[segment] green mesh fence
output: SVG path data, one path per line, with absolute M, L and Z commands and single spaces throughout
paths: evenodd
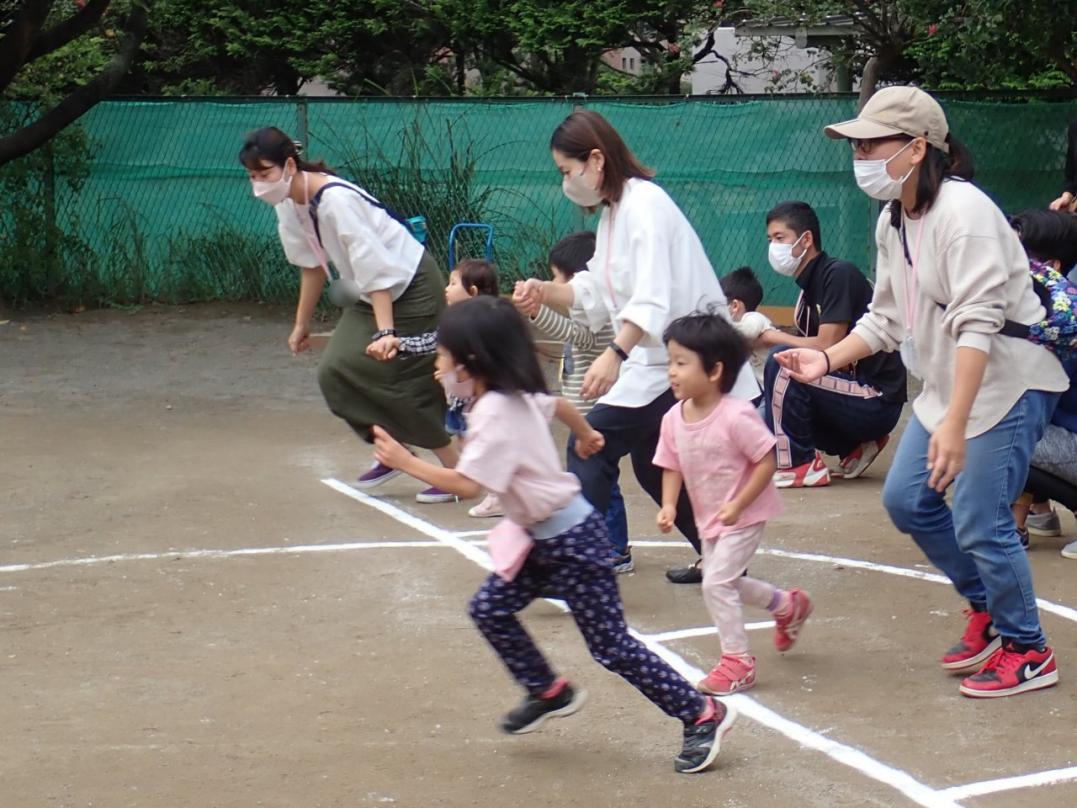
M 544 272 L 547 252 L 562 234 L 595 224 L 564 198 L 547 146 L 551 132 L 570 111 L 585 105 L 606 115 L 696 226 L 719 275 L 746 263 L 760 271 L 769 305 L 791 305 L 796 285 L 766 269 L 765 213 L 782 200 L 803 199 L 819 211 L 825 249 L 873 271 L 872 227 L 878 207 L 853 184 L 848 146 L 822 137 L 822 126 L 854 115 L 854 98 L 797 96 L 741 99 L 547 99 L 525 101 L 280 99 L 107 101 L 85 115 L 71 139 L 0 169 L 0 301 L 10 303 L 54 302 L 111 305 L 157 300 L 176 303 L 208 299 L 294 301 L 297 273 L 285 262 L 276 237 L 272 209 L 253 198 L 236 154 L 246 131 L 274 124 L 307 143 L 307 157 L 323 159 L 403 213 L 428 218 L 429 248 L 445 267 L 450 228 L 458 222 L 484 222 L 495 227 L 495 253 L 507 290 L 515 279 Z M 1077 103 L 1027 100 L 1017 103 L 944 100 L 954 133 L 970 145 L 978 161 L 977 181 L 1008 211 L 1045 205 L 1060 190 L 1066 127 Z M 471 235 L 457 242 L 457 257 L 482 254 L 483 244 Z

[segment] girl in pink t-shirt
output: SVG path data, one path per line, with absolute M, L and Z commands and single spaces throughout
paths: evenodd
M 375 426 L 376 460 L 463 498 L 477 497 L 484 487 L 499 496 L 507 518 L 530 534 L 531 547 L 515 576 L 491 574 L 470 603 L 470 616 L 515 679 L 528 691 L 524 701 L 501 720 L 502 730 L 518 735 L 538 728 L 548 718 L 573 714 L 582 706 L 586 695 L 555 674 L 519 621 L 516 614 L 548 590 L 566 601 L 593 657 L 607 669 L 622 676 L 662 710 L 684 722 L 684 743 L 674 765 L 678 772 L 691 773 L 705 770 L 719 754 L 721 740 L 735 721 L 736 710 L 710 697 L 700 695 L 683 677 L 628 632 L 610 556 L 605 520 L 581 495 L 579 479 L 564 471 L 548 422 L 556 416 L 576 435 L 576 450 L 583 458 L 600 450 L 604 440 L 567 401 L 547 395 L 528 325 L 508 301 L 483 295 L 450 307 L 439 323 L 436 374 L 451 395 L 474 397 L 461 456 L 455 469 L 441 468 L 417 458 Z
M 766 582 L 748 577 L 747 568 L 761 541 L 766 520 L 782 512 L 782 504 L 772 478 L 776 468 L 775 439 L 750 403 L 728 395 L 748 355 L 747 345 L 731 324 L 718 314 L 700 313 L 674 320 L 665 333 L 672 391 L 678 402 L 664 417 L 654 463 L 663 469 L 662 507 L 656 520 L 663 533 L 672 530 L 682 484 L 687 486 L 703 548 L 703 598 L 720 635 L 722 655 L 718 665 L 696 685 L 701 692 L 725 696 L 755 685 L 755 658 L 749 654 L 742 607 L 742 601 L 771 611 L 776 619 L 775 644 L 779 651 L 790 650 L 813 607 L 809 596 L 800 590 L 783 591 Z

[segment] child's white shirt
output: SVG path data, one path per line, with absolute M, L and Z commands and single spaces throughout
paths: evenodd
M 751 344 L 767 330 L 775 329 L 774 325 L 770 319 L 760 312 L 752 311 L 744 314 L 740 320 L 733 323 L 738 332 Z M 761 347 L 750 351 L 750 362 L 754 373 L 760 385 L 763 385 L 764 368 L 772 348 L 768 347 Z

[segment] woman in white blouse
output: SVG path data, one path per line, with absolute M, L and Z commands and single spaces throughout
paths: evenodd
M 1033 289 L 1027 256 L 1014 230 L 992 200 L 972 183 L 972 154 L 950 134 L 943 108 L 927 93 L 912 87 L 888 87 L 875 94 L 856 119 L 827 127 L 826 135 L 850 141 L 857 184 L 869 196 L 888 203 L 877 224 L 877 284 L 869 310 L 846 338 L 826 351 L 795 349 L 776 356 L 800 380 L 809 382 L 881 350 L 900 350 L 908 371 L 924 381 L 885 483 L 882 500 L 897 528 L 910 535 L 968 603 L 966 632 L 940 659 L 945 671 L 972 673 L 959 688 L 964 695 L 979 698 L 1006 696 L 1054 685 L 1058 679 L 1055 660 L 1040 623 L 1029 562 L 1020 541 L 1010 506 L 1022 492 L 1032 453 L 1069 379 L 1053 353 L 1023 338 L 1000 334 L 1008 322 L 1028 325 L 1044 319 L 1045 311 Z M 952 506 L 947 504 L 946 490 L 953 484 Z
M 332 262 L 350 296 L 319 365 L 318 380 L 330 411 L 345 420 L 362 439 L 372 443 L 371 426 L 381 426 L 401 443 L 431 449 L 448 468 L 458 459 L 444 427 L 445 393 L 434 377 L 434 355 L 396 358 L 394 337 L 399 334 L 423 334 L 434 330 L 444 305 L 444 280 L 434 260 L 401 222 L 363 189 L 334 175 L 323 163 L 302 161 L 297 144 L 281 130 L 270 126 L 249 134 L 238 157 L 249 173 L 254 195 L 275 207 L 280 238 L 288 261 L 303 268 L 295 324 L 288 342 L 294 356 L 309 348 L 310 323 Z M 353 483 L 356 488 L 370 489 L 397 475 L 395 470 L 376 464 Z M 455 501 L 455 497 L 432 488 L 418 494 L 419 502 Z
M 569 445 L 568 467 L 580 478 L 584 495 L 599 512 L 605 512 L 620 460 L 629 454 L 638 482 L 660 504 L 662 472 L 653 463 L 662 417 L 676 403 L 670 388 L 663 332 L 674 319 L 712 306 L 725 313 L 726 301 L 714 270 L 694 229 L 669 195 L 651 180 L 655 173 L 641 164 L 609 122 L 593 110 L 574 112 L 552 133 L 551 154 L 562 176 L 562 190 L 570 200 L 591 212 L 601 209 L 594 258 L 588 263 L 589 271 L 577 273 L 570 284 L 560 285 L 530 279 L 516 290 L 521 297 L 570 307 L 574 316 L 585 318 L 596 333 L 612 321 L 616 337 L 593 363 L 584 380 L 581 396 L 599 402 L 586 418 L 605 437 L 604 451 L 582 461 Z M 676 526 L 699 552 L 699 540 L 688 496 L 682 491 Z M 747 364 L 741 370 L 734 393 L 751 401 L 760 391 Z M 703 577 L 697 565 L 668 571 L 667 578 L 676 583 L 699 583 Z M 613 547 L 613 555 L 623 561 L 630 551 L 628 547 Z

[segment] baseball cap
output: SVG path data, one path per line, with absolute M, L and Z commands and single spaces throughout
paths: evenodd
M 913 137 L 923 137 L 930 144 L 946 153 L 950 150 L 946 141 L 949 131 L 948 124 L 943 109 L 933 97 L 919 88 L 903 86 L 882 88 L 872 96 L 856 118 L 828 126 L 823 130 L 828 138 L 866 140 L 904 134 Z

